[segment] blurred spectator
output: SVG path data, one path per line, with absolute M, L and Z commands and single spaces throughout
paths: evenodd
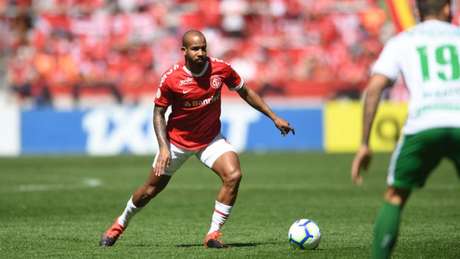
M 32 86 L 36 81 L 36 75 L 31 65 L 33 60 L 33 48 L 26 46 L 18 47 L 13 56 L 14 57 L 10 59 L 7 68 L 7 81 L 10 86 L 12 91 L 16 93 L 20 101 L 25 100 L 34 96 L 32 93 Z
M 115 102 L 136 103 L 144 99 L 151 100 L 161 72 L 176 62 L 182 61 L 177 40 L 186 30 L 194 28 L 201 30 L 207 35 L 210 55 L 228 60 L 260 94 L 274 96 L 299 96 L 319 98 L 349 97 L 354 98 L 360 95 L 366 81 L 368 68 L 382 48 L 382 43 L 388 36 L 388 18 L 376 0 L 318 0 L 175 0 L 171 1 L 143 0 L 0 0 L 0 63 L 7 58 L 7 73 L 10 90 L 16 93 L 19 100 L 47 104 L 60 97 L 74 98 L 77 104 L 87 94 L 94 96 L 101 94 L 110 95 Z
M 222 29 L 228 36 L 233 37 L 243 37 L 245 33 L 246 22 L 245 17 L 249 7 L 248 1 L 242 0 L 222 0 L 220 3 L 220 10 L 222 17 Z

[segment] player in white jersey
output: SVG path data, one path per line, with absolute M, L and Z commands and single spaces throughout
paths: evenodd
M 396 242 L 402 210 L 413 188 L 422 187 L 431 172 L 443 158 L 452 160 L 460 177 L 460 29 L 451 24 L 451 2 L 447 0 L 417 0 L 417 6 L 422 22 L 413 28 L 394 37 L 386 44 L 372 70 L 372 75 L 367 87 L 364 105 L 362 142 L 353 162 L 351 175 L 354 183 L 361 184 L 361 169 L 367 169 L 371 158 L 371 150 L 369 146 L 369 138 L 372 125 L 380 100 L 382 92 L 385 88 L 391 86 L 401 72 L 403 76 L 410 94 L 408 117 L 403 129 L 403 134 L 393 154 L 388 171 L 387 188 L 384 197 L 384 203 L 377 217 L 374 229 L 374 239 L 372 249 L 372 258 L 389 258 Z

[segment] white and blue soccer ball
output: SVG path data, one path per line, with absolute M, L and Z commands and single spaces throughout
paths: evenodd
M 289 229 L 288 238 L 289 238 L 289 242 L 293 247 L 303 249 L 313 249 L 317 248 L 320 242 L 321 236 L 320 230 L 318 226 L 314 221 L 307 219 L 299 219 L 294 222 Z

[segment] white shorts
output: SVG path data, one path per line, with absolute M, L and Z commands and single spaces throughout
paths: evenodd
M 170 144 L 170 148 L 171 156 L 170 165 L 165 170 L 165 175 L 172 176 L 182 165 L 190 156 L 194 155 L 204 164 L 209 168 L 211 168 L 216 160 L 222 155 L 227 152 L 236 152 L 235 148 L 219 133 L 209 145 L 202 149 L 197 151 L 192 151 L 188 150 L 178 147 L 171 143 Z M 159 153 L 157 153 L 153 162 L 152 167 L 154 167 L 156 163 Z

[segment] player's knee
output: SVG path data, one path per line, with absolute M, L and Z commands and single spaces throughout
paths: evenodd
M 160 184 L 153 185 L 149 185 L 149 184 L 145 186 L 145 190 L 144 192 L 147 197 L 152 198 L 154 197 L 164 189 L 165 185 L 158 185 Z
M 224 178 L 224 182 L 227 184 L 231 185 L 235 185 L 239 184 L 242 178 L 242 175 L 241 170 L 235 168 L 229 172 L 228 172 Z
M 157 188 L 153 186 L 146 186 L 144 193 L 144 194 L 146 197 L 151 199 L 152 198 L 158 193 L 162 191 Z
M 147 185 L 144 190 L 144 196 L 147 198 L 152 198 L 155 194 L 155 188 L 154 188 L 151 186 Z
M 401 189 L 392 187 L 389 187 L 385 193 L 385 200 L 390 203 L 395 205 L 404 206 L 410 194 L 410 190 L 405 189 Z

